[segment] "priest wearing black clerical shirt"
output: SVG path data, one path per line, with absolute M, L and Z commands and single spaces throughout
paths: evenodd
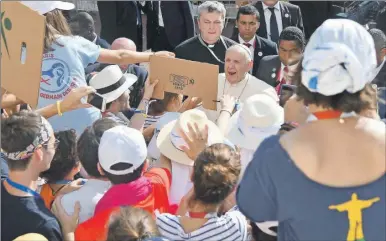
M 188 60 L 214 64 L 219 66 L 219 72 L 224 73 L 224 62 L 226 50 L 232 45 L 236 44 L 234 41 L 221 35 L 224 27 L 226 9 L 222 3 L 215 1 L 206 1 L 198 7 L 198 26 L 200 31 L 199 35 L 189 39 L 179 45 L 175 49 L 176 58 L 179 58 Z

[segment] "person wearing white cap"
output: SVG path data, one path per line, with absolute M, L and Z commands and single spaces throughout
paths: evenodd
M 257 94 L 250 97 L 245 101 L 243 107 L 232 116 L 229 123 L 229 132 L 227 133 L 227 137 L 232 143 L 241 148 L 241 165 L 242 165 L 240 178 L 242 176 L 246 167 L 252 159 L 254 153 L 262 141 L 266 138 L 272 135 L 276 135 L 284 121 L 284 112 L 282 107 L 270 96 L 261 94 Z
M 101 48 L 93 43 L 81 37 L 72 35 L 67 22 L 60 10 L 70 10 L 74 8 L 74 4 L 60 1 L 21 1 L 24 5 L 45 16 L 45 21 L 46 29 L 44 41 L 44 52 L 42 66 L 42 71 L 38 109 L 56 102 L 59 115 L 53 117 L 49 120 L 55 131 L 71 128 L 75 129 L 79 135 L 87 126 L 89 126 L 100 117 L 100 112 L 95 108 L 91 108 L 83 109 L 62 113 L 61 108 L 61 102 L 71 89 L 81 86 L 86 86 L 85 74 L 84 69 L 91 63 L 95 62 L 116 64 L 128 64 L 142 62 L 147 62 L 152 54 L 163 56 L 173 57 L 175 55 L 168 52 L 146 53 L 141 53 L 125 50 L 109 50 Z
M 95 215 L 99 214 L 108 209 L 124 205 L 138 205 L 151 213 L 157 209 L 161 212 L 168 211 L 169 205 L 167 198 L 171 181 L 170 176 L 170 170 L 168 167 L 162 168 L 153 168 L 147 171 L 147 150 L 145 141 L 142 133 L 135 129 L 124 126 L 118 126 L 105 131 L 101 139 L 98 152 L 99 160 L 99 170 L 109 179 L 113 186 L 110 188 L 97 204 L 95 210 Z
M 157 146 L 161 154 L 161 161 L 163 156 L 171 160 L 172 168 L 172 180 L 179 180 L 172 183 L 170 194 L 170 199 L 171 204 L 178 204 L 183 196 L 191 189 L 192 183 L 190 179 L 190 175 L 195 158 L 190 156 L 186 153 L 188 146 L 183 133 L 187 133 L 191 134 L 192 130 L 189 129 L 189 125 L 197 125 L 197 130 L 202 131 L 206 128 L 208 128 L 208 139 L 207 144 L 209 145 L 217 143 L 224 143 L 224 136 L 216 125 L 208 119 L 204 112 L 196 109 L 183 112 L 179 117 L 178 120 L 174 120 L 165 125 L 161 130 L 157 138 Z
M 221 73 L 218 77 L 218 100 L 224 95 L 229 95 L 236 98 L 236 109 L 241 106 L 244 101 L 250 96 L 255 94 L 262 93 L 266 94 L 278 99 L 277 93 L 276 93 L 274 88 L 263 81 L 256 78 L 249 73 L 253 66 L 253 62 L 251 52 L 246 46 L 239 44 L 231 46 L 226 52 L 225 61 L 225 73 Z M 208 110 L 204 110 L 210 121 L 216 121 L 221 111 L 221 106 L 219 102 L 217 106 L 217 111 Z
M 385 156 L 386 133 L 385 123 L 359 115 L 362 111 L 373 107 L 375 101 L 372 95 L 371 83 L 376 65 L 376 57 L 374 43 L 371 36 L 364 27 L 350 20 L 335 19 L 326 21 L 313 33 L 305 50 L 298 96 L 308 108 L 312 116 L 306 124 L 300 125 L 297 129 L 282 136 L 269 137 L 262 142 L 248 166 L 237 191 L 237 203 L 242 213 L 252 221 L 259 222 L 279 220 L 279 240 L 386 240 L 385 230 L 377 227 L 386 227 L 385 213 L 386 209 L 386 174 Z

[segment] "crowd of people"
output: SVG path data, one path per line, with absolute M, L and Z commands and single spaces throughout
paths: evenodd
M 45 17 L 44 49 L 38 107 L 33 110 L 15 95 L 7 92 L 2 95 L 1 144 L 1 240 L 97 241 L 146 240 L 242 240 L 269 241 L 274 240 L 379 241 L 386 240 L 386 127 L 385 92 L 386 84 L 386 34 L 378 28 L 367 29 L 355 21 L 344 19 L 328 19 L 308 37 L 304 31 L 301 9 L 291 3 L 275 0 L 265 0 L 238 6 L 234 37 L 222 36 L 227 10 L 221 2 L 205 1 L 198 6 L 198 35 L 188 1 L 132 1 L 132 12 L 109 6 L 113 1 L 98 2 L 98 7 L 104 11 L 102 36 L 96 33 L 93 18 L 84 11 L 68 19 L 62 12 L 75 8 L 72 3 L 56 1 L 26 1 L 22 3 Z M 136 64 L 149 62 L 152 55 L 207 63 L 219 66 L 218 78 L 205 81 L 217 81 L 217 109 L 210 110 L 203 107 L 199 97 L 166 92 L 163 100 L 152 98 L 155 87 L 161 81 L 151 78 L 151 72 Z M 139 8 L 150 17 L 149 51 L 141 52 L 142 46 L 138 39 L 142 32 Z M 121 18 L 133 19 L 132 39 L 118 33 L 126 27 Z M 98 95 L 103 100 L 98 107 L 88 100 Z

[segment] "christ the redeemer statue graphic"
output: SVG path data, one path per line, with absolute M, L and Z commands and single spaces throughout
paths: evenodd
M 336 210 L 340 212 L 346 211 L 348 214 L 349 224 L 349 228 L 347 236 L 347 241 L 365 241 L 363 232 L 362 219 L 362 210 L 371 207 L 374 203 L 380 200 L 379 196 L 368 200 L 358 200 L 358 195 L 354 192 L 351 197 L 351 200 L 341 204 L 328 206 L 330 210 Z

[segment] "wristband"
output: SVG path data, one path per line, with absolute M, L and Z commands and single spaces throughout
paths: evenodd
M 61 101 L 58 101 L 56 102 L 57 106 L 57 111 L 59 116 L 62 116 L 64 114 L 61 112 L 61 108 L 60 104 L 61 106 Z

